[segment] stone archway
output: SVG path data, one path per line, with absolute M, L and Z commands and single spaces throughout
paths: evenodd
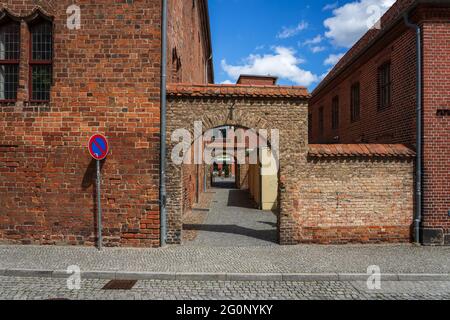
M 279 200 L 278 227 L 279 244 L 292 244 L 295 240 L 294 234 L 297 229 L 293 202 L 295 195 L 289 193 L 291 183 L 298 180 L 296 168 L 306 163 L 307 147 L 307 97 L 306 90 L 302 88 L 291 88 L 291 91 L 283 87 L 262 87 L 257 89 L 250 87 L 245 89 L 239 86 L 199 86 L 171 85 L 168 89 L 167 132 L 168 155 L 166 171 L 167 175 L 167 244 L 181 244 L 182 219 L 183 211 L 182 202 L 183 194 L 182 167 L 172 162 L 170 158 L 173 149 L 177 143 L 170 140 L 174 130 L 184 128 L 193 134 L 195 121 L 201 121 L 205 130 L 223 126 L 234 126 L 259 130 L 263 129 L 269 131 L 276 129 L 279 133 L 279 182 L 278 198 Z M 226 87 L 226 94 L 222 91 Z

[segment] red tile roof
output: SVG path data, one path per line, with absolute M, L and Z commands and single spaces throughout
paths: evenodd
M 249 98 L 295 98 L 306 99 L 310 97 L 309 93 L 305 87 L 295 86 L 269 86 L 247 85 L 225 85 L 211 84 L 207 85 L 193 84 L 167 84 L 167 92 L 168 96 L 178 96 L 201 97 L 238 97 Z
M 309 147 L 309 156 L 321 158 L 332 157 L 395 157 L 410 158 L 415 157 L 416 153 L 404 145 L 400 144 L 311 144 Z
M 402 18 L 403 13 L 410 9 L 413 5 L 417 3 L 417 0 L 397 0 L 387 12 L 381 17 L 381 29 L 371 29 L 361 38 L 355 44 L 340 60 L 313 92 L 312 95 L 314 96 L 347 67 L 351 64 L 354 58 L 355 58 L 371 45 L 375 39 L 383 34 L 383 32 L 390 28 L 398 19 Z

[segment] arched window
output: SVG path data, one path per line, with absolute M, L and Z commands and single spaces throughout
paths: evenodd
M 48 102 L 50 99 L 50 91 L 52 83 L 53 46 L 53 27 L 52 22 L 44 19 L 38 19 L 30 23 L 30 59 L 30 77 L 29 81 L 30 85 L 30 100 L 33 102 Z
M 5 102 L 15 102 L 17 98 L 17 91 L 19 80 L 20 46 L 20 26 L 19 22 L 12 20 L 5 13 L 0 20 L 0 101 Z

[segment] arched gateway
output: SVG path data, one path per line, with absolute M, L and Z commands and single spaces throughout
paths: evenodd
M 203 132 L 223 126 L 229 126 L 252 129 L 256 131 L 265 130 L 270 134 L 272 130 L 279 130 L 279 157 L 278 220 L 279 244 L 289 244 L 294 243 L 293 235 L 296 229 L 292 208 L 293 194 L 288 192 L 298 178 L 299 170 L 307 160 L 307 105 L 308 93 L 304 87 L 262 86 L 228 85 L 169 85 L 168 90 L 167 131 L 168 156 L 167 161 L 167 208 L 168 224 L 167 243 L 177 244 L 181 242 L 181 237 L 184 195 L 182 166 L 173 162 L 171 158 L 172 151 L 178 142 L 171 139 L 172 133 L 178 129 L 185 129 L 194 134 L 194 122 L 202 122 Z
M 172 141 L 171 136 L 176 129 L 185 129 L 193 133 L 195 121 L 202 121 L 203 131 L 223 126 L 242 127 L 257 130 L 278 130 L 278 173 L 277 218 L 278 242 L 283 245 L 305 243 L 333 243 L 410 242 L 413 211 L 413 166 L 414 152 L 402 145 L 357 144 L 353 145 L 308 145 L 308 94 L 306 89 L 301 87 L 226 85 L 179 85 L 168 86 L 167 139 L 168 146 L 167 171 L 167 214 L 168 224 L 167 243 L 180 244 L 183 221 L 183 166 L 172 162 L 171 153 L 177 143 Z

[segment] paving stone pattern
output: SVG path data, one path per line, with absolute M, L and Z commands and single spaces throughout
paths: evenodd
M 184 225 L 184 229 L 198 231 L 197 238 L 193 241 L 185 243 L 190 246 L 235 247 L 264 246 L 272 246 L 276 245 L 277 237 L 277 218 L 273 212 L 255 209 L 255 206 L 247 191 L 229 188 L 215 188 L 215 194 L 211 208 L 203 224 Z M 227 187 L 227 184 L 220 185 Z
M 231 300 L 240 299 L 263 300 L 356 300 L 377 299 L 384 300 L 439 299 L 446 300 L 450 299 L 450 282 L 382 282 L 382 290 L 368 290 L 365 282 L 334 282 L 330 281 L 314 282 L 285 282 L 235 281 L 231 282 L 213 281 L 168 281 L 152 280 L 138 281 L 132 290 L 117 290 L 109 291 L 101 289 L 109 280 L 82 280 L 80 290 L 68 290 L 66 279 L 0 277 L 0 300 L 26 300 L 65 299 L 88 300 L 92 299 L 103 300 L 118 299 L 133 300 L 137 299 L 154 300 Z

